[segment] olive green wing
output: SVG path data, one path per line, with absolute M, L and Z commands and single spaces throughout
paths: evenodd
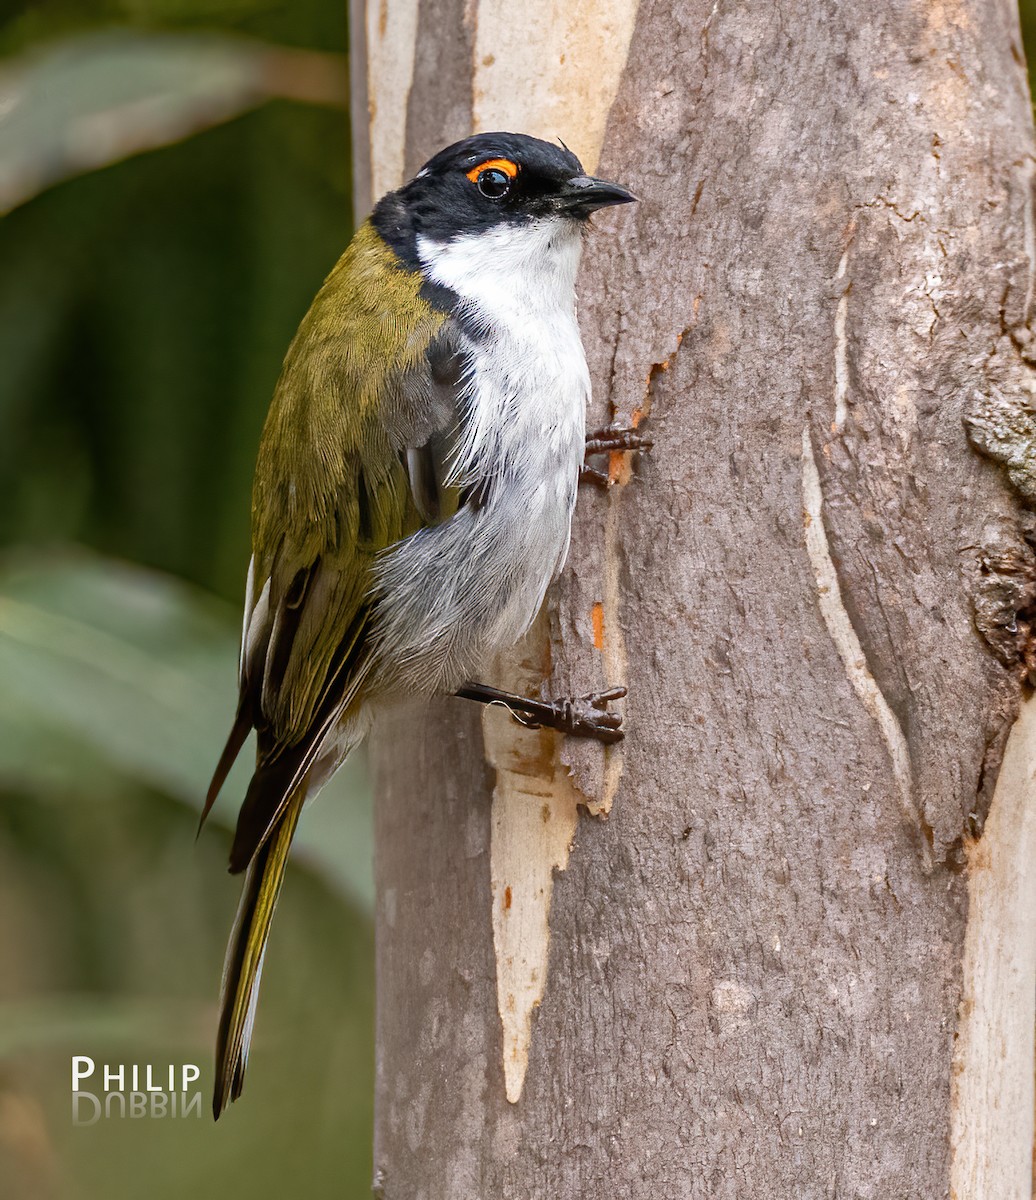
M 253 498 L 253 550 L 242 644 L 239 711 L 205 803 L 207 813 L 250 729 L 258 730 L 257 765 L 239 815 L 231 857 L 231 871 L 243 870 L 264 843 L 318 759 L 328 734 L 362 697 L 363 683 L 370 669 L 371 572 L 378 553 L 425 525 L 445 519 L 458 507 L 457 490 L 445 486 L 448 457 L 460 425 L 457 398 L 462 350 L 452 323 L 420 297 L 420 279 L 402 269 L 369 225 L 363 227 L 321 290 L 289 350 L 262 437 Z

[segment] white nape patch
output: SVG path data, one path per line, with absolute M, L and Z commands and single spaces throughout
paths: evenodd
M 461 393 L 461 438 L 450 468 L 450 483 L 477 486 L 485 498 L 481 506 L 467 506 L 442 525 L 420 531 L 387 553 L 377 567 L 379 638 L 391 651 L 393 679 L 409 691 L 451 690 L 481 668 L 490 652 L 516 643 L 536 617 L 548 586 L 564 564 L 585 441 L 585 410 L 591 386 L 575 313 L 575 282 L 582 244 L 580 224 L 563 218 L 550 218 L 457 237 L 445 243 L 419 237 L 416 247 L 428 280 L 452 290 L 459 298 L 456 313 L 461 331 L 467 331 L 468 372 Z

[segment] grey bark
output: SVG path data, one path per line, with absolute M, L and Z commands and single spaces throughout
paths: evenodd
M 1032 292 L 1031 114 L 1015 10 L 1001 2 L 725 3 L 644 0 L 598 168 L 643 197 L 621 232 L 591 238 L 580 282 L 580 310 L 600 423 L 642 408 L 656 444 L 625 487 L 582 495 L 567 574 L 552 598 L 552 693 L 628 682 L 623 777 L 608 821 L 583 816 L 567 867 L 554 881 L 548 982 L 533 1027 L 528 1073 L 517 1105 L 504 1098 L 488 863 L 492 774 L 484 764 L 478 712 L 460 700 L 398 714 L 374 739 L 377 784 L 378 982 L 376 1193 L 387 1200 L 939 1197 L 949 1194 L 951 1076 L 967 909 L 966 856 L 981 830 L 1030 653 L 1034 568 L 1020 507 L 998 468 L 968 445 L 965 420 L 985 452 L 1007 459 L 1026 450 L 1015 420 L 1031 370 L 1024 360 Z M 465 120 L 465 16 L 454 0 L 422 0 L 406 164 L 413 169 Z M 892 745 L 852 682 L 824 617 L 803 521 L 804 429 L 819 469 L 824 525 L 843 604 L 874 680 L 906 742 L 907 772 L 894 769 Z M 608 506 L 620 505 L 618 548 L 628 680 L 607 679 L 590 643 L 587 614 L 599 597 Z M 593 749 L 573 755 L 583 781 L 598 779 Z

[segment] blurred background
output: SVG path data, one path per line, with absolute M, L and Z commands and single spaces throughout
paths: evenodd
M 221 959 L 239 888 L 223 869 L 244 773 L 236 769 L 209 825 L 194 844 L 199 805 L 233 713 L 239 613 L 248 554 L 249 491 L 258 435 L 283 353 L 310 299 L 351 235 L 345 0 L 6 0 L 0 8 L 0 1196 L 5 1200 L 89 1200 L 362 1196 L 369 1193 L 373 1047 L 370 796 L 362 760 L 355 758 L 304 817 L 266 963 L 263 994 L 245 1095 L 215 1127 L 207 1114 Z M 199 1063 L 205 1093 L 202 1119 L 118 1119 L 72 1125 L 69 1058 L 76 1053 L 103 1063 Z M 1030 59 L 1036 30 L 1036 0 L 1021 6 Z
M 6 0 L 0 7 L 0 1196 L 5 1200 L 360 1196 L 369 1194 L 373 1046 L 370 798 L 362 762 L 353 762 L 304 819 L 266 961 L 263 995 L 244 1097 L 214 1126 L 210 1117 L 211 1059 L 222 956 L 240 885 L 225 872 L 230 827 L 245 780 L 238 768 L 196 845 L 198 807 L 233 713 L 239 615 L 248 551 L 250 483 L 259 432 L 284 351 L 310 300 L 351 234 L 345 0 Z M 204 1092 L 201 1119 L 107 1119 L 77 1127 L 71 1123 L 70 1058 L 79 1053 L 108 1064 L 199 1064 Z

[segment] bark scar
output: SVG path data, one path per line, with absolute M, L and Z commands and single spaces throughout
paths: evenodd
M 843 429 L 848 413 L 848 403 L 849 385 L 847 323 L 849 294 L 851 289 L 851 279 L 846 279 L 851 249 L 856 232 L 857 220 L 853 215 L 845 232 L 845 247 L 835 275 L 835 292 L 837 299 L 834 327 L 835 348 L 834 363 L 834 417 L 832 431 L 837 433 Z
M 842 287 L 836 310 L 834 330 L 835 338 L 835 350 L 834 373 L 835 377 L 834 400 L 835 409 L 834 428 L 836 432 L 843 428 L 847 414 L 847 401 L 849 384 L 846 324 L 847 320 L 850 283 L 846 282 Z M 847 245 L 842 255 L 836 275 L 836 280 L 840 283 L 845 279 L 851 246 Z
M 922 854 L 926 870 L 932 868 L 931 832 L 924 822 L 914 801 L 913 773 L 908 746 L 901 726 L 871 672 L 862 645 L 842 600 L 840 586 L 823 523 L 823 494 L 809 429 L 806 425 L 802 437 L 802 490 L 806 548 L 816 581 L 818 603 L 823 620 L 842 661 L 849 681 L 857 695 L 876 723 L 886 745 L 903 812 L 913 826 L 922 833 Z
M 1034 289 L 1036 282 L 1036 216 L 1033 190 L 1036 183 L 1036 159 L 1028 155 L 1025 176 L 1025 202 L 1023 206 L 1024 243 L 1028 266 L 1026 291 L 1022 319 L 1023 326 L 1028 327 L 1032 308 Z

